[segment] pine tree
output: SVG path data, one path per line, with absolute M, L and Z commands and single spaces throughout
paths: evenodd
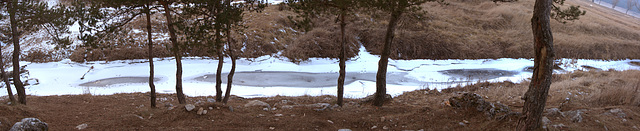
M 294 12 L 298 13 L 298 17 L 303 17 L 303 21 L 311 21 L 313 16 L 320 16 L 329 15 L 336 16 L 336 23 L 338 23 L 340 27 L 340 35 L 341 33 L 340 41 L 339 64 L 339 74 L 337 84 L 337 104 L 342 107 L 343 103 L 344 85 L 346 71 L 346 45 L 347 41 L 345 28 L 347 24 L 346 18 L 352 17 L 352 14 L 358 9 L 360 4 L 358 2 L 363 0 L 335 0 L 331 1 L 321 0 L 288 0 L 287 2 L 292 9 L 294 9 Z

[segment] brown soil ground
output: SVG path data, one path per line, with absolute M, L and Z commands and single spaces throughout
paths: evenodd
M 473 107 L 468 109 L 449 106 L 448 98 L 460 96 L 464 93 L 476 93 L 489 102 L 506 104 L 515 112 L 521 111 L 523 101 L 519 98 L 527 88 L 528 82 L 516 84 L 510 82 L 492 83 L 481 82 L 481 83 L 464 87 L 457 87 L 441 91 L 429 90 L 417 90 L 398 96 L 382 107 L 371 106 L 367 103 L 362 103 L 363 99 L 347 99 L 343 107 L 317 111 L 318 107 L 310 107 L 305 105 L 320 103 L 335 103 L 336 98 L 332 96 L 271 97 L 246 99 L 233 96 L 227 105 L 206 102 L 208 97 L 189 97 L 187 102 L 206 109 L 212 107 L 208 114 L 198 115 L 195 111 L 187 112 L 183 105 L 178 105 L 173 94 L 159 94 L 158 108 L 150 108 L 148 93 L 104 95 L 28 96 L 28 105 L 0 105 L 0 130 L 6 130 L 14 123 L 25 117 L 36 117 L 48 123 L 51 130 L 76 130 L 75 127 L 81 124 L 88 124 L 87 130 L 335 130 L 345 128 L 357 130 L 513 130 L 519 118 L 518 114 L 501 117 L 504 113 L 491 117 Z M 558 108 L 563 112 L 582 110 L 580 123 L 570 116 L 557 115 L 550 114 L 545 116 L 551 121 L 545 126 L 550 130 L 638 130 L 640 126 L 640 94 L 638 90 L 640 83 L 640 71 L 579 71 L 570 74 L 554 75 L 554 83 L 551 88 L 547 108 Z M 245 107 L 244 105 L 253 100 L 264 101 L 277 109 L 271 111 L 258 107 Z M 167 104 L 173 104 L 176 109 L 168 109 Z M 620 112 L 610 113 L 613 109 L 620 109 Z M 6 98 L 1 98 L 2 103 L 7 103 Z M 294 108 L 284 108 L 286 104 Z

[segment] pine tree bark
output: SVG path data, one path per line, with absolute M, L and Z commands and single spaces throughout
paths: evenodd
M 147 26 L 148 44 L 148 55 L 150 72 L 149 77 L 150 97 L 150 103 L 152 108 L 156 108 L 156 91 L 154 83 L 154 66 L 153 57 L 154 59 L 153 52 L 153 45 L 152 36 L 151 19 L 151 15 L 149 6 L 151 5 L 150 1 L 147 5 L 144 6 L 145 13 L 147 21 L 146 21 Z
M 523 98 L 525 101 L 523 109 L 523 113 L 524 117 L 520 119 L 517 126 L 517 130 L 526 131 L 537 130 L 541 128 L 541 122 L 542 114 L 544 110 L 548 94 L 548 91 L 550 87 L 553 69 L 554 52 L 553 45 L 553 38 L 550 26 L 550 17 L 552 2 L 552 0 L 536 0 L 534 7 L 533 17 L 532 17 L 531 21 L 534 39 L 535 54 L 534 63 L 534 69 L 531 82 L 528 91 L 525 93 Z
M 386 77 L 388 61 L 390 53 L 391 44 L 392 44 L 396 27 L 399 19 L 403 12 L 402 8 L 399 9 L 397 8 L 391 11 L 391 17 L 386 31 L 383 49 L 378 65 L 378 69 L 376 77 L 376 92 L 374 96 L 373 105 L 376 106 L 381 107 L 383 104 L 385 100 L 386 92 Z
M 177 66 L 176 73 L 176 92 L 178 100 L 180 104 L 184 104 L 186 103 L 185 96 L 183 93 L 182 86 L 182 70 L 181 53 L 180 46 L 177 41 L 177 35 L 174 33 L 176 32 L 174 28 L 174 22 L 170 13 L 171 11 L 169 5 L 172 1 L 161 1 L 161 3 L 165 9 L 164 11 L 165 11 L 164 15 L 165 15 L 167 21 L 170 38 L 170 40 L 172 43 L 173 47 L 172 51 L 176 60 L 176 68 Z
M 345 28 L 346 24 L 345 20 L 346 10 L 341 10 L 341 13 L 339 17 L 340 21 L 341 39 L 340 49 L 339 58 L 339 68 L 340 68 L 338 80 L 337 99 L 337 103 L 339 106 L 343 106 L 344 83 L 345 79 L 346 71 L 346 62 L 345 64 L 346 58 L 346 45 Z
M 12 76 L 13 76 L 14 85 L 18 94 L 18 100 L 20 104 L 25 104 L 26 106 L 26 95 L 24 86 L 21 80 L 20 79 L 20 72 L 19 59 L 21 50 L 20 49 L 20 44 L 19 39 L 21 32 L 18 32 L 17 25 L 16 14 L 16 10 L 17 2 L 14 0 L 9 0 L 7 6 L 8 6 L 10 21 L 12 40 L 14 48 L 13 52 L 13 56 L 12 60 L 13 64 L 13 72 Z
M 216 41 L 215 39 L 216 47 L 216 51 L 218 59 L 218 64 L 216 74 L 216 101 L 220 102 L 221 100 L 222 102 L 222 90 L 221 86 L 222 82 L 221 76 L 222 78 L 222 70 L 223 64 L 224 59 L 222 51 L 223 51 L 222 44 L 220 41 L 224 38 L 218 34 L 222 33 L 220 31 L 220 29 L 216 29 Z
M 227 40 L 228 54 L 231 59 L 232 64 L 231 69 L 228 75 L 228 77 L 227 88 L 225 92 L 225 96 L 223 100 L 223 103 L 227 103 L 230 97 L 230 94 L 232 86 L 233 78 L 235 73 L 236 63 L 236 58 L 233 53 L 234 51 L 234 49 L 232 45 L 231 32 L 229 31 L 231 28 L 231 26 L 227 26 Z

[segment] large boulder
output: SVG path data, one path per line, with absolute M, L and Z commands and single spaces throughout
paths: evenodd
M 244 107 L 259 107 L 266 108 L 266 110 L 271 110 L 271 106 L 267 103 L 259 100 L 254 100 L 252 101 L 251 101 L 244 105 Z
M 459 97 L 453 97 L 449 99 L 449 103 L 452 107 L 461 108 L 474 109 L 480 112 L 484 112 L 487 116 L 492 117 L 496 116 L 496 114 L 501 113 L 510 113 L 511 109 L 507 106 L 503 104 L 499 103 L 494 103 L 485 101 L 482 97 L 474 93 L 466 93 Z
M 24 118 L 19 122 L 15 123 L 10 130 L 11 131 L 48 131 L 48 127 L 47 123 L 43 122 L 40 120 L 36 118 Z

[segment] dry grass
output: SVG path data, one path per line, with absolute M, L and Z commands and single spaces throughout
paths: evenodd
M 500 3 L 496 4 L 490 1 L 447 1 L 451 4 L 445 7 L 435 3 L 428 3 L 423 6 L 428 13 L 424 20 L 413 20 L 407 17 L 400 24 L 395 42 L 396 46 L 392 52 L 392 57 L 398 59 L 413 59 L 417 58 L 438 59 L 465 59 L 507 57 L 512 58 L 529 58 L 533 57 L 532 46 L 532 36 L 529 20 L 532 12 L 533 0 L 524 0 L 511 3 Z M 586 2 L 573 0 L 566 3 L 570 5 L 581 5 L 583 9 L 587 10 L 587 15 L 576 21 L 563 24 L 552 20 L 552 28 L 558 57 L 566 58 L 611 59 L 640 58 L 638 51 L 640 47 L 640 35 L 637 18 L 630 18 L 619 13 L 606 8 L 597 8 L 588 6 Z M 366 36 L 362 36 L 364 44 L 377 55 L 379 44 L 365 44 L 378 41 L 383 37 L 385 20 L 383 19 L 378 22 L 371 22 L 376 26 L 369 26 L 364 31 Z
M 494 3 L 490 1 L 468 0 L 447 1 L 451 4 L 446 6 L 435 3 L 427 3 L 423 5 L 424 10 L 428 12 L 424 17 L 418 17 L 414 14 L 406 14 L 399 24 L 391 55 L 392 59 L 473 59 L 500 58 L 533 58 L 533 41 L 530 26 L 530 19 L 534 0 L 525 0 L 509 3 Z M 290 59 L 295 62 L 303 61 L 311 57 L 320 57 L 337 58 L 338 40 L 338 31 L 334 16 L 321 17 L 313 20 L 314 29 L 309 32 L 302 32 L 286 17 L 297 15 L 285 7 L 279 5 L 267 7 L 263 12 L 246 12 L 245 17 L 245 24 L 248 28 L 243 31 L 247 35 L 235 34 L 234 39 L 246 46 L 241 52 L 241 57 L 248 58 L 279 54 Z M 568 0 L 566 5 L 579 5 L 588 13 L 579 20 L 562 24 L 556 21 L 552 21 L 552 29 L 554 33 L 554 41 L 557 58 L 610 59 L 640 59 L 640 20 L 598 5 L 591 6 L 588 1 Z M 353 57 L 357 51 L 358 40 L 373 54 L 380 54 L 388 16 L 383 12 L 371 13 L 358 12 L 355 18 L 351 18 L 347 27 L 347 31 L 349 42 L 348 57 Z M 166 33 L 166 29 L 163 23 L 164 18 L 156 14 L 154 18 L 154 32 Z M 199 48 L 191 48 L 186 50 L 189 56 L 210 56 L 209 49 Z M 135 29 L 143 29 L 144 19 L 134 20 L 130 28 Z M 127 44 L 144 43 L 143 39 L 135 38 L 141 36 L 134 36 L 134 42 L 122 43 Z M 168 44 L 167 40 L 159 41 L 159 47 L 165 48 Z M 94 60 L 105 60 L 107 56 Z M 141 46 L 129 46 L 135 48 Z M 127 38 L 132 36 L 121 36 Z
M 621 71 L 609 70 L 611 71 L 576 71 L 572 73 L 555 75 L 553 77 L 553 82 L 550 88 L 547 103 L 547 107 L 559 107 L 564 110 L 570 110 L 579 107 L 596 107 L 619 106 L 636 106 L 640 105 L 640 80 L 636 79 L 640 77 L 640 71 L 635 70 Z M 468 86 L 445 89 L 442 91 L 445 93 L 468 92 L 476 93 L 482 96 L 486 96 L 490 101 L 498 101 L 513 106 L 520 106 L 524 102 L 521 98 L 528 88 L 530 82 L 526 81 L 516 84 L 509 82 L 502 82 L 496 83 L 482 82 Z

